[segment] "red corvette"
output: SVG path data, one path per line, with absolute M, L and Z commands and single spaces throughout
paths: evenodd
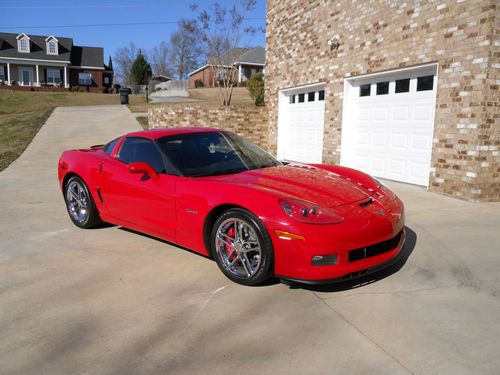
M 106 222 L 129 228 L 161 238 L 215 259 L 222 272 L 233 281 L 247 285 L 258 284 L 273 276 L 294 281 L 317 283 L 344 280 L 384 267 L 396 258 L 405 241 L 403 204 L 393 192 L 376 180 L 359 171 L 339 166 L 284 163 L 232 133 L 216 129 L 196 128 L 184 128 L 134 132 L 118 138 L 103 146 L 64 152 L 59 160 L 58 175 L 69 215 L 74 224 L 86 229 Z

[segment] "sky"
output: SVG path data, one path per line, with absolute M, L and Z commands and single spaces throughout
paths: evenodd
M 177 21 L 182 18 L 193 18 L 197 14 L 190 9 L 190 4 L 195 3 L 202 9 L 206 8 L 214 1 L 210 0 L 96 0 L 81 1 L 47 0 L 0 0 L 0 32 L 22 33 L 38 35 L 50 35 L 73 38 L 74 45 L 104 47 L 104 56 L 106 63 L 109 56 L 113 57 L 117 48 L 127 45 L 132 42 L 138 47 L 146 51 L 157 45 L 162 41 L 168 41 L 171 34 L 177 30 Z M 256 27 L 265 28 L 266 0 L 257 0 L 256 8 L 245 16 L 250 19 L 247 23 Z M 247 46 L 265 45 L 265 37 L 263 33 L 258 33 L 248 38 Z M 218 0 L 221 4 L 231 6 L 235 0 Z M 129 25 L 132 23 L 150 23 L 144 24 Z

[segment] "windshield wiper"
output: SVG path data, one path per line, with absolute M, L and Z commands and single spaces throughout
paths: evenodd
M 234 169 L 215 171 L 210 171 L 193 175 L 188 176 L 190 177 L 203 177 L 221 175 L 230 174 L 234 174 L 246 171 L 246 169 L 245 169 L 237 168 L 239 169 Z

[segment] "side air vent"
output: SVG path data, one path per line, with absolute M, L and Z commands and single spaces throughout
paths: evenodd
M 371 197 L 370 199 L 366 201 L 359 204 L 360 207 L 364 207 L 368 206 L 373 203 L 373 199 Z

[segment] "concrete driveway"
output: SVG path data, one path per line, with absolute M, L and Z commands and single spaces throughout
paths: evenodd
M 413 186 L 390 183 L 406 204 L 409 239 L 400 264 L 389 271 L 361 281 L 367 285 L 346 284 L 332 287 L 305 288 L 276 282 L 260 287 L 242 287 L 227 280 L 212 261 L 164 242 L 115 227 L 82 231 L 72 225 L 67 215 L 56 177 L 57 158 L 62 150 L 102 143 L 120 134 L 140 127 L 125 107 L 58 108 L 23 155 L 0 175 L 0 374 L 154 374 L 230 374 L 431 374 L 499 374 L 500 367 L 500 204 L 472 204 L 435 195 Z

